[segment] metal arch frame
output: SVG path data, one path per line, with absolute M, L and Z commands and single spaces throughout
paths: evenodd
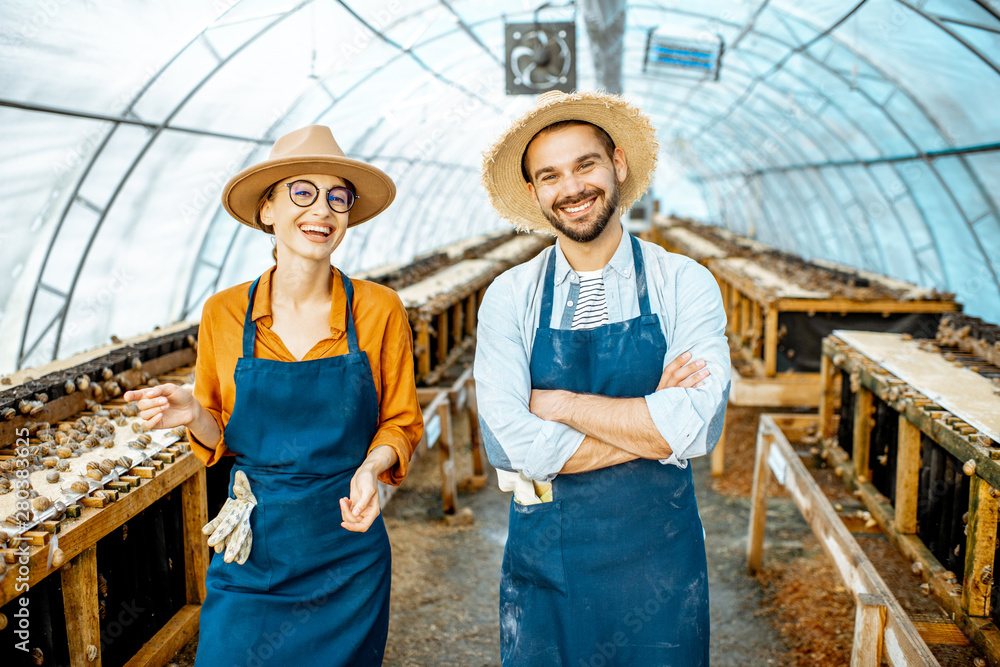
M 881 76 L 884 81 L 893 85 L 896 90 L 903 93 L 924 115 L 931 124 L 941 132 L 940 126 L 934 118 L 919 100 L 907 89 L 902 86 L 896 81 L 873 63 L 866 57 L 851 47 L 838 41 L 831 36 L 828 36 L 834 43 L 850 52 L 863 61 Z M 916 144 L 895 120 L 891 115 L 887 113 L 884 107 L 876 102 L 864 90 L 859 88 L 858 91 L 872 104 L 873 108 L 878 109 L 889 122 L 899 131 L 901 136 L 916 149 L 920 151 Z M 900 176 L 901 181 L 907 189 L 910 198 L 916 208 L 921 214 L 928 232 L 933 239 L 936 235 L 926 214 L 912 195 L 912 190 L 908 182 Z M 838 78 L 844 80 L 843 75 L 837 70 L 830 67 L 804 50 L 800 50 L 800 54 L 816 64 L 822 67 Z M 796 17 L 788 15 L 781 15 L 800 22 L 808 28 L 814 31 L 818 30 L 817 28 Z M 931 169 L 935 176 L 940 181 L 943 188 L 950 193 L 946 184 L 937 172 L 932 165 Z M 938 255 L 939 264 L 942 268 L 946 265 L 941 256 L 940 248 L 935 243 L 935 249 Z M 766 34 L 760 33 L 761 37 L 772 40 L 784 45 L 784 42 Z M 713 17 L 690 12 L 685 12 L 685 14 L 698 17 L 712 19 Z M 971 232 L 979 245 L 978 236 L 973 229 Z M 985 201 L 991 201 L 988 194 L 984 192 L 983 194 Z M 957 208 L 959 215 L 965 219 L 964 212 Z M 832 103 L 832 100 L 821 94 L 823 98 Z M 914 252 L 914 257 L 919 261 L 919 256 Z M 761 77 L 766 76 L 771 70 L 759 76 Z M 664 11 L 672 11 L 666 8 L 660 8 Z M 893 203 L 891 199 L 885 198 L 888 202 Z M 851 118 L 850 114 L 845 114 L 845 117 Z M 992 270 L 987 259 L 987 266 Z M 804 167 L 818 165 L 801 165 Z M 968 166 L 966 165 L 967 172 L 969 171 Z M 908 244 L 912 247 L 912 241 Z M 983 252 L 981 246 L 979 251 Z M 892 208 L 895 209 L 894 203 Z M 921 261 L 918 265 L 922 265 Z
M 99 214 L 98 219 L 77 262 L 69 289 L 65 293 L 43 284 L 43 278 L 54 248 L 69 212 L 78 200 L 80 190 L 117 128 L 127 120 L 124 113 L 114 124 L 94 151 L 75 183 L 71 194 L 63 208 L 47 248 L 35 282 L 23 328 L 17 356 L 16 368 L 21 368 L 23 363 L 37 348 L 57 323 L 52 359 L 57 359 L 67 315 L 81 274 L 90 251 L 103 224 L 129 177 L 155 141 L 165 129 L 171 129 L 169 123 L 180 110 L 222 66 L 243 50 L 251 41 L 312 1 L 304 0 L 293 11 L 282 14 L 269 23 L 250 40 L 239 46 L 224 59 L 219 59 L 216 53 L 212 53 L 218 61 L 213 69 L 188 91 L 160 123 L 156 124 L 146 142 L 125 169 L 110 197 Z M 39 290 L 43 289 L 63 299 L 63 303 L 52 320 L 43 328 L 32 345 L 25 351 L 28 333 L 33 321 L 33 313 Z M 140 90 L 126 108 L 126 115 L 138 103 L 153 84 L 175 61 L 185 51 L 205 34 L 204 28 L 170 59 Z

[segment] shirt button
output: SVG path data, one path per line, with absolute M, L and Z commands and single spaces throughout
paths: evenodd
M 573 302 L 574 301 L 570 300 L 566 302 L 568 307 L 572 307 L 573 306 Z

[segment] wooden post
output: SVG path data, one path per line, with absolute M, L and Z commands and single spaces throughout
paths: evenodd
M 429 323 L 422 314 L 417 324 L 416 348 L 417 360 L 417 378 L 418 382 L 424 378 L 430 373 L 431 367 L 430 346 Z
M 208 522 L 206 483 L 206 470 L 203 466 L 198 472 L 183 482 L 181 487 L 185 577 L 186 581 L 186 597 L 188 604 L 200 604 L 204 602 L 206 594 L 205 582 L 209 559 L 209 549 L 206 536 L 202 534 L 201 528 Z
M 896 470 L 895 521 L 896 530 L 904 534 L 915 534 L 917 530 L 918 489 L 921 458 L 921 431 L 900 413 L 898 420 L 898 438 Z
M 446 514 L 454 514 L 457 509 L 457 485 L 453 449 L 453 438 L 451 426 L 451 410 L 449 401 L 442 401 L 437 408 L 437 414 L 440 420 L 441 433 L 438 440 L 440 469 L 442 480 L 442 497 L 443 509 Z
M 465 302 L 465 331 L 466 335 L 474 335 L 476 331 L 477 299 L 477 293 L 473 293 L 466 297 Z
M 778 322 L 778 312 L 776 306 L 768 305 L 765 311 L 765 321 L 764 344 L 763 354 L 765 369 L 765 376 L 772 377 L 776 374 L 777 356 Z
M 711 455 L 711 472 L 712 476 L 717 477 L 722 476 L 724 472 L 724 465 L 726 430 L 725 422 L 724 420 L 723 428 L 718 441 Z
M 437 325 L 437 340 L 436 361 L 438 365 L 444 363 L 448 356 L 449 348 L 448 309 L 438 314 Z
M 819 411 L 819 421 L 822 438 L 832 437 L 835 433 L 833 427 L 833 420 L 835 396 L 834 379 L 838 370 L 828 355 L 822 354 L 821 359 L 820 377 L 821 389 Z
M 463 302 L 459 301 L 451 307 L 452 313 L 452 340 L 457 347 L 464 338 L 464 321 L 465 311 Z
M 773 436 L 758 430 L 751 500 L 750 529 L 749 527 L 747 558 L 747 573 L 753 577 L 761 569 L 764 536 L 766 523 L 767 496 L 770 477 L 770 470 L 768 464 L 768 458 Z
M 761 347 L 763 340 L 761 333 L 762 323 L 761 305 L 756 301 L 754 301 L 751 310 L 751 334 L 753 337 L 753 343 L 751 347 L 751 355 L 757 358 L 761 353 Z
M 872 427 L 872 404 L 873 400 L 871 392 L 864 387 L 860 387 L 855 397 L 855 405 L 852 456 L 856 475 L 870 482 L 869 457 L 870 439 Z
M 851 667 L 879 667 L 882 659 L 883 639 L 886 622 L 886 600 L 880 595 L 861 593 L 858 597 L 856 611 L 855 628 L 851 659 Z
M 993 576 L 995 545 L 997 533 L 998 511 L 998 500 L 992 496 L 990 484 L 977 475 L 972 475 L 970 487 L 969 520 L 967 526 L 967 540 L 965 574 L 962 589 L 962 605 L 971 616 L 989 617 L 990 613 L 990 602 Z
M 92 546 L 82 551 L 70 561 L 71 567 L 60 572 L 70 660 L 71 667 L 92 667 L 101 665 L 100 649 L 101 645 L 99 620 L 96 559 L 96 546 Z M 89 661 L 87 655 L 87 646 L 95 646 L 99 652 L 95 661 Z
M 741 345 L 748 345 L 752 332 L 750 319 L 751 303 L 750 299 L 744 295 L 741 295 L 740 302 L 739 327 L 740 325 L 740 339 Z
M 485 475 L 482 447 L 482 441 L 478 416 L 478 406 L 476 396 L 476 387 L 474 378 L 470 377 L 466 382 L 466 395 L 467 411 L 469 418 L 470 444 L 474 476 L 480 477 Z

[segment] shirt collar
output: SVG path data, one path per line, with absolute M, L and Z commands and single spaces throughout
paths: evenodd
M 624 278 L 630 278 L 634 266 L 632 246 L 630 235 L 623 225 L 621 238 L 617 249 L 605 268 L 609 267 L 618 273 Z M 565 257 L 558 239 L 554 250 L 556 254 L 554 284 L 559 285 L 572 276 L 577 275 Z
M 263 326 L 270 328 L 272 323 L 271 284 L 276 265 L 265 272 L 260 279 L 254 301 L 252 316 L 253 321 L 260 321 Z M 337 269 L 331 265 L 331 272 L 333 276 L 333 295 L 329 320 L 330 333 L 341 333 L 345 331 L 346 315 L 346 292 Z

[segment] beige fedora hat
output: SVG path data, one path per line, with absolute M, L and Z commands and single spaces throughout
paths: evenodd
M 236 174 L 225 186 L 222 197 L 223 205 L 232 216 L 244 224 L 266 232 L 256 217 L 261 198 L 270 186 L 289 177 L 308 174 L 322 174 L 333 175 L 350 181 L 355 186 L 357 198 L 349 213 L 349 227 L 360 224 L 378 215 L 390 205 L 396 194 L 394 182 L 381 170 L 364 162 L 348 158 L 335 140 L 330 129 L 326 126 L 312 125 L 291 132 L 281 137 L 274 143 L 268 160 L 249 167 Z
M 622 97 L 598 92 L 584 92 L 566 93 L 551 91 L 538 96 L 534 107 L 513 122 L 510 126 L 483 155 L 482 182 L 493 206 L 501 217 L 510 221 L 521 231 L 533 230 L 554 234 L 554 228 L 541 212 L 528 191 L 521 169 L 523 155 L 533 137 L 544 128 L 557 122 L 568 120 L 585 121 L 604 129 L 611 137 L 616 146 L 623 149 L 628 167 L 627 177 L 622 185 L 619 211 L 622 215 L 648 189 L 657 161 L 658 145 L 653 124 L 646 114 Z

